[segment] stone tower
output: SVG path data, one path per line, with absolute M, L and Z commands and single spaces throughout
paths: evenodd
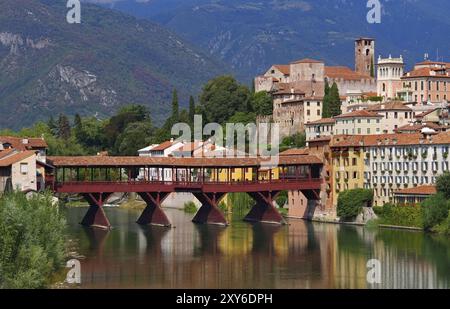
M 374 77 L 375 73 L 375 58 L 374 60 L 375 52 L 375 40 L 370 38 L 360 38 L 355 41 L 355 71 L 361 74 Z

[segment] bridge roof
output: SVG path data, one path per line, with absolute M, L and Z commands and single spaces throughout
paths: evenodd
M 178 167 L 252 167 L 264 165 L 270 165 L 268 159 L 259 157 L 255 158 L 199 158 L 195 157 L 191 158 L 163 157 L 136 157 L 92 156 L 66 157 L 58 156 L 53 157 L 47 157 L 48 163 L 56 167 L 137 167 L 141 166 Z M 324 164 L 318 157 L 310 155 L 301 155 L 297 156 L 278 156 L 278 165 L 301 165 Z

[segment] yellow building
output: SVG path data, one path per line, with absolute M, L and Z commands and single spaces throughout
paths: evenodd
M 363 149 L 363 136 L 352 135 L 354 136 L 334 136 L 330 145 L 332 153 L 332 183 L 334 184 L 333 205 L 337 207 L 337 202 L 339 193 L 348 190 L 360 188 L 364 188 L 364 170 L 365 166 L 364 162 L 365 156 Z

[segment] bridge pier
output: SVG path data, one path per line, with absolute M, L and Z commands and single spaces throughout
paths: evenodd
M 165 193 L 157 192 L 138 192 L 139 195 L 147 204 L 146 208 L 143 211 L 140 217 L 138 218 L 137 223 L 141 225 L 155 225 L 159 226 L 170 227 L 171 224 L 163 210 L 162 211 L 161 205 L 164 200 L 170 193 L 164 192 Z
M 251 222 L 257 222 L 277 224 L 286 224 L 286 221 L 274 206 L 273 201 L 279 193 L 279 191 L 274 191 L 270 192 L 251 192 L 247 193 L 256 201 L 256 203 L 244 219 L 244 221 Z
M 110 228 L 111 225 L 104 211 L 103 206 L 104 202 L 110 197 L 112 193 L 87 193 L 82 195 L 90 205 L 90 206 L 86 214 L 80 223 L 80 224 L 84 226 L 91 227 Z
M 194 217 L 192 222 L 200 224 L 208 224 L 223 225 L 227 227 L 228 223 L 224 215 L 219 208 L 218 205 L 221 199 L 226 193 L 203 193 L 195 192 L 194 195 L 202 204 L 202 205 Z

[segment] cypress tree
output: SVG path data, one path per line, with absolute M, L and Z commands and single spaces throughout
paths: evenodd
M 325 79 L 325 85 L 323 102 L 322 113 L 322 118 L 328 118 L 332 117 L 331 115 L 330 96 L 330 89 L 329 84 L 327 79 Z
M 189 121 L 192 122 L 194 121 L 195 111 L 195 102 L 193 96 L 190 96 L 189 105 Z
M 172 105 L 172 121 L 177 122 L 179 117 L 179 104 L 177 91 L 175 88 L 173 92 Z
M 341 114 L 341 102 L 338 87 L 336 83 L 333 83 L 333 84 L 330 90 L 329 97 L 329 102 L 331 118 L 337 116 Z
M 71 135 L 71 130 L 69 120 L 67 116 L 63 114 L 60 114 L 58 121 L 58 128 L 57 137 L 58 137 L 65 140 L 69 139 Z
M 77 141 L 81 141 L 82 137 L 83 128 L 81 116 L 78 114 L 76 114 L 74 120 L 74 131 L 75 137 L 79 140 Z
M 58 127 L 56 122 L 54 118 L 52 117 L 54 116 L 50 116 L 49 121 L 48 119 L 47 126 L 48 126 L 50 131 L 52 134 L 53 135 L 57 135 Z

